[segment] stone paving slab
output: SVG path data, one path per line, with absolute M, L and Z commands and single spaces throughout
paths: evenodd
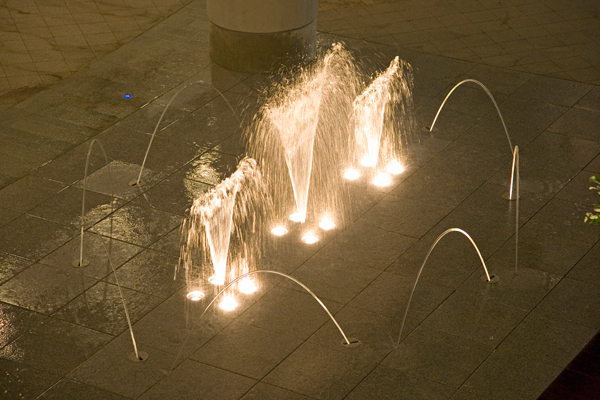
M 2 113 L 0 129 L 10 146 L 1 146 L 0 181 L 0 317 L 10 329 L 0 339 L 0 362 L 9 374 L 0 376 L 0 394 L 46 398 L 87 396 L 91 398 L 327 399 L 406 398 L 442 399 L 537 398 L 600 327 L 597 264 L 599 230 L 582 223 L 592 204 L 586 178 L 600 169 L 600 138 L 593 123 L 599 110 L 598 82 L 520 68 L 483 65 L 484 60 L 527 53 L 548 58 L 582 42 L 534 51 L 514 34 L 545 39 L 525 41 L 535 47 L 555 41 L 578 41 L 576 32 L 590 33 L 586 7 L 560 7 L 560 1 L 541 3 L 398 1 L 321 1 L 320 23 L 329 20 L 342 27 L 335 35 L 320 34 L 322 48 L 341 39 L 370 74 L 385 68 L 396 54 L 413 64 L 417 129 L 409 138 L 406 171 L 389 189 L 373 189 L 366 181 L 350 186 L 353 202 L 352 219 L 314 246 L 298 243 L 297 237 L 269 238 L 259 268 L 285 272 L 304 282 L 320 296 L 349 335 L 364 342 L 356 350 L 341 347 L 342 336 L 320 306 L 297 285 L 271 277 L 263 277 L 260 291 L 244 300 L 236 312 L 212 311 L 199 322 L 197 318 L 210 299 L 194 303 L 186 299 L 181 276 L 173 280 L 179 252 L 179 226 L 194 197 L 229 175 L 244 152 L 240 125 L 230 109 L 246 124 L 256 112 L 269 77 L 236 73 L 209 64 L 204 1 L 195 1 L 119 49 Z M 81 186 L 90 139 L 99 138 L 112 165 L 126 165 L 135 176 L 164 105 L 182 87 L 182 95 L 165 114 L 145 169 L 147 186 L 135 189 L 113 178 L 100 151 L 92 151 L 84 242 L 90 266 L 79 270 L 69 266 L 78 253 Z M 466 78 L 479 79 L 491 89 L 521 155 L 522 188 L 518 274 L 515 270 L 515 204 L 502 198 L 510 180 L 511 155 L 493 104 L 476 85 L 459 87 L 430 134 L 420 130 L 431 123 L 441 101 L 454 84 Z M 477 243 L 491 273 L 501 276 L 495 287 L 481 281 L 482 269 L 470 241 L 458 233 L 446 236 L 432 254 L 419 281 L 399 346 L 394 346 L 411 287 L 429 247 L 444 230 L 456 227 L 466 230 Z M 140 349 L 150 355 L 146 362 L 129 361 L 133 349 L 110 263 L 123 287 Z M 381 40 L 352 40 L 347 37 L 382 33 L 377 24 L 385 19 L 393 31 Z M 455 59 L 445 52 L 466 50 L 479 57 Z M 566 22 L 575 20 L 578 29 L 565 31 Z M 426 54 L 431 45 L 444 49 Z M 456 37 L 440 39 L 449 30 Z M 408 46 L 396 46 L 400 36 Z M 599 53 L 584 43 L 589 54 Z

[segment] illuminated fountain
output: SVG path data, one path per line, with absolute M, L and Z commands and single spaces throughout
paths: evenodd
M 375 185 L 386 186 L 392 184 L 391 176 L 402 172 L 404 168 L 400 161 L 404 135 L 413 130 L 412 105 L 412 73 L 409 65 L 396 58 L 367 88 L 351 54 L 337 43 L 313 67 L 301 71 L 298 77 L 277 86 L 248 131 L 248 147 L 250 155 L 258 160 L 275 202 L 275 220 L 280 223 L 272 227 L 272 233 L 278 237 L 288 232 L 288 220 L 303 223 L 301 236 L 304 243 L 311 244 L 319 240 L 319 231 L 327 231 L 342 223 L 347 215 L 349 186 L 341 179 L 354 180 L 362 176 L 359 168 L 350 166 L 362 164 L 374 168 L 369 172 Z
M 182 225 L 183 239 L 180 262 L 184 267 L 189 299 L 195 301 L 205 297 L 207 282 L 217 286 L 221 286 L 241 275 L 252 271 L 260 255 L 261 221 L 265 215 L 263 208 L 269 204 L 269 198 L 263 187 L 261 176 L 254 159 L 246 157 L 239 163 L 236 171 L 228 178 L 193 202 L 189 216 Z M 242 291 L 251 292 L 252 282 L 243 282 Z
M 496 275 L 490 275 L 489 271 L 478 247 L 469 234 L 463 230 L 458 228 L 451 228 L 446 230 L 441 234 L 439 235 L 430 248 L 418 272 L 414 283 L 412 287 L 402 319 L 399 333 L 397 341 L 394 343 L 397 348 L 401 340 L 407 317 L 414 293 L 420 277 L 425 266 L 433 250 L 443 237 L 450 233 L 455 232 L 462 234 L 467 238 L 474 248 L 478 256 L 485 274 L 481 278 L 481 280 L 489 284 L 493 284 L 499 282 L 499 277 Z
M 285 220 L 289 219 L 295 222 L 305 223 L 314 219 L 319 220 L 330 229 L 339 221 L 345 200 L 345 187 L 340 184 L 339 171 L 349 151 L 348 134 L 350 130 L 349 116 L 352 110 L 352 100 L 356 97 L 359 78 L 351 55 L 339 44 L 335 44 L 313 67 L 300 71 L 299 76 L 274 87 L 274 93 L 260 110 L 248 132 L 248 148 L 251 156 L 257 159 L 275 200 L 275 220 L 282 222 L 273 228 L 273 235 L 284 235 L 287 231 Z M 319 229 L 310 222 L 304 235 L 308 244 L 318 240 L 316 233 L 309 235 L 308 230 Z
M 90 265 L 90 261 L 84 257 L 84 242 L 85 220 L 85 211 L 88 171 L 90 161 L 90 157 L 95 144 L 99 147 L 104 158 L 105 165 L 109 166 L 108 158 L 103 146 L 98 139 L 92 139 L 89 146 L 86 158 L 84 173 L 84 177 L 82 183 L 82 199 L 80 229 L 80 237 L 79 256 L 71 262 L 71 266 L 78 268 L 85 268 Z M 114 277 L 124 311 L 128 327 L 132 342 L 133 349 L 133 353 L 129 355 L 129 359 L 134 362 L 142 362 L 148 359 L 148 353 L 139 351 L 135 337 L 130 316 L 121 285 L 112 260 L 109 247 L 106 243 L 106 239 L 99 232 L 94 232 L 100 240 L 106 255 L 109 266 Z M 111 194 L 110 214 L 114 211 L 114 200 Z M 94 231 L 90 227 L 90 232 Z
M 375 78 L 372 82 L 353 102 L 354 133 L 354 146 L 352 166 L 345 171 L 344 177 L 349 180 L 354 180 L 360 178 L 360 173 L 356 166 L 359 164 L 368 168 L 374 168 L 372 182 L 375 186 L 387 186 L 392 183 L 390 175 L 396 175 L 404 171 L 404 167 L 400 161 L 402 142 L 401 134 L 412 130 L 412 72 L 410 66 L 396 57 L 385 71 Z
M 341 345 L 347 348 L 355 348 L 361 346 L 362 342 L 357 338 L 347 336 L 336 319 L 331 313 L 327 307 L 317 295 L 305 285 L 295 278 L 287 274 L 278 271 L 268 270 L 260 270 L 246 273 L 234 279 L 219 291 L 206 306 L 201 314 L 196 320 L 185 338 L 180 349 L 175 358 L 169 373 L 175 368 L 192 333 L 198 326 L 202 318 L 216 301 L 222 297 L 219 307 L 224 311 L 232 311 L 237 307 L 237 303 L 235 299 L 232 295 L 226 293 L 237 284 L 239 291 L 242 282 L 251 280 L 251 276 L 261 274 L 275 275 L 284 278 L 293 282 L 306 291 L 323 309 L 327 314 L 330 319 L 335 325 L 342 337 Z
M 518 271 L 519 226 L 519 209 L 520 187 L 519 162 L 519 149 L 517 145 L 513 146 L 510 136 L 503 117 L 498 105 L 494 97 L 488 88 L 484 84 L 477 80 L 473 79 L 465 79 L 456 84 L 448 93 L 442 102 L 436 114 L 430 127 L 424 127 L 423 131 L 428 133 L 435 132 L 435 124 L 446 102 L 457 88 L 466 83 L 474 83 L 481 87 L 491 100 L 496 110 L 503 127 L 505 134 L 512 156 L 512 162 L 510 184 L 508 192 L 501 197 L 511 201 L 516 200 L 515 217 L 515 271 Z

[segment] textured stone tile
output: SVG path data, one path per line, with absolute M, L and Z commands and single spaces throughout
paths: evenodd
M 31 265 L 33 262 L 29 260 L 15 256 L 10 254 L 2 253 L 0 256 L 0 282 L 4 282 L 11 278 Z
M 575 176 L 556 196 L 556 198 L 570 201 L 590 206 L 596 203 L 599 199 L 597 191 L 591 190 L 590 189 L 593 185 L 588 181 L 592 175 L 592 173 L 586 171 L 582 171 Z
M 253 386 L 257 381 L 209 366 L 192 361 L 186 360 L 181 364 L 168 376 L 153 387 L 140 398 L 143 399 L 163 399 L 167 396 L 175 396 L 180 399 L 196 399 L 199 393 L 211 399 L 222 399 L 239 398 Z
M 501 103 L 499 105 L 506 123 L 528 126 L 532 126 L 536 129 L 546 129 L 568 110 L 566 107 L 547 103 L 543 103 L 538 101 L 525 99 L 514 93 Z
M 548 233 L 557 234 L 564 237 L 588 243 L 593 244 L 600 238 L 600 233 L 592 226 L 583 222 L 583 218 L 588 210 L 590 212 L 590 206 L 586 206 L 579 204 L 557 199 L 552 199 L 524 226 L 533 228 L 537 230 L 544 230 Z
M 392 191 L 393 196 L 394 195 L 424 202 L 424 203 L 437 205 L 443 197 L 443 207 L 446 208 L 456 206 L 462 201 L 478 186 L 477 182 L 470 181 L 448 172 L 443 172 L 433 175 L 425 173 L 421 171 L 416 171 Z
M 159 251 L 170 254 L 174 256 L 179 256 L 181 252 L 180 241 L 181 243 L 182 237 L 181 227 L 177 227 L 149 247 L 154 250 Z
M 456 289 L 477 269 L 484 271 L 480 268 L 481 263 L 474 249 L 459 249 L 441 244 L 437 244 L 434 249 L 426 260 L 425 259 L 433 244 L 428 241 L 421 240 L 412 247 L 392 264 L 386 271 L 392 273 L 404 276 L 410 279 L 416 279 L 419 270 L 423 267 L 422 273 L 419 278 L 420 282 L 438 285 Z
M 495 299 L 501 302 L 521 309 L 532 310 L 560 281 L 561 277 L 547 272 L 523 267 L 524 266 L 516 267 L 514 263 L 492 257 L 486 261 L 486 265 L 490 274 L 499 277 L 499 282 L 491 284 L 486 284 L 481 280 L 484 274 L 482 267 L 474 272 L 471 276 L 456 292 L 468 291 L 473 293 L 477 293 L 487 299 Z
M 600 325 L 599 315 L 597 311 L 600 307 L 599 293 L 597 285 L 565 278 L 557 286 L 536 308 L 533 313 L 539 316 L 554 320 L 565 321 L 597 329 Z M 585 302 L 580 301 L 583 298 Z
M 437 98 L 434 98 L 422 106 L 416 113 L 417 122 L 420 129 L 425 128 L 430 129 L 432 123 L 434 127 L 433 137 L 440 139 L 452 141 L 456 139 L 475 124 L 479 120 L 487 114 L 487 107 L 485 112 L 473 115 L 466 114 L 458 101 L 449 103 L 454 107 L 446 107 L 445 103 L 440 115 L 436 114 L 439 110 L 444 98 L 438 95 Z M 438 115 L 434 125 L 433 121 L 436 115 Z
M 42 393 L 60 378 L 59 377 L 4 358 L 0 358 L 0 363 L 3 372 L 0 376 L 0 393 L 7 398 L 21 399 L 28 398 L 34 398 Z
M 598 285 L 600 284 L 600 278 L 597 272 L 597 261 L 600 256 L 600 245 L 595 245 L 572 269 L 568 274 L 567 277 L 574 279 L 579 280 Z
M 594 131 L 594 127 L 600 123 L 600 112 L 577 108 L 572 108 L 547 129 L 550 131 L 574 137 L 591 140 L 596 142 L 600 141 L 600 136 Z
M 397 337 L 393 337 L 398 328 L 395 320 L 376 313 L 353 307 L 347 306 L 335 314 L 335 318 L 346 336 L 351 342 L 354 337 L 361 342 L 360 346 L 352 348 L 347 348 L 341 345 L 346 342 L 342 334 L 333 321 L 329 321 L 324 325 L 309 339 L 310 343 L 349 355 L 367 361 L 373 361 L 378 362 L 382 360 L 392 351 Z
M 174 277 L 175 271 L 178 264 L 178 259 L 167 254 L 150 250 L 144 250 L 136 256 L 119 268 L 116 272 L 119 281 L 122 286 L 154 296 L 166 298 L 174 293 L 183 286 L 184 280 L 180 273 L 175 280 Z M 108 282 L 115 283 L 115 278 L 112 274 L 105 278 Z
M 177 362 L 187 357 L 222 330 L 231 320 L 227 314 L 210 309 L 200 318 L 208 304 L 214 296 L 208 296 L 202 301 L 192 302 L 185 297 L 185 291 L 180 291 L 162 303 L 136 323 L 133 328 L 138 342 L 177 356 Z
M 537 398 L 544 390 L 559 374 L 561 368 L 533 361 L 525 357 L 511 353 L 505 350 L 496 350 L 465 383 L 463 387 L 467 391 L 476 393 L 489 399 L 503 399 L 509 396 L 520 396 L 528 398 Z
M 485 259 L 503 245 L 514 234 L 514 222 L 509 219 L 508 221 L 489 221 L 471 213 L 462 211 L 453 211 L 425 235 L 421 240 L 425 242 L 433 244 L 446 231 L 457 228 L 469 235 Z M 469 251 L 474 250 L 474 246 L 462 232 L 452 231 L 443 236 L 439 243 L 447 246 Z
M 492 347 L 498 345 L 522 320 L 527 314 L 526 310 L 520 309 L 507 304 L 499 300 L 485 295 L 486 294 L 462 291 L 453 294 L 432 313 L 424 322 L 422 326 L 427 329 L 436 330 L 454 335 Z M 481 281 L 481 285 L 487 284 Z
M 396 370 L 385 366 L 380 365 L 365 378 L 346 398 L 354 400 L 363 399 L 381 399 L 386 398 L 391 399 L 400 398 L 423 399 L 448 399 L 452 394 L 454 390 L 453 388 L 429 381 L 422 378 L 404 373 L 400 373 Z
M 577 355 L 593 337 L 596 333 L 595 329 L 562 321 L 555 321 L 532 314 L 527 317 L 500 345 L 499 349 L 510 351 L 544 363 L 554 365 L 565 368 Z
M 30 211 L 29 214 L 51 221 L 66 225 L 70 225 L 79 228 L 82 224 L 87 227 L 101 220 L 125 203 L 122 200 L 101 194 L 86 191 L 85 198 L 83 221 L 82 220 L 82 214 L 83 190 L 75 187 L 68 187 L 51 198 Z
M 560 233 L 554 233 L 541 229 L 533 228 L 525 226 L 519 230 L 518 255 L 518 264 L 519 268 L 530 268 L 549 272 L 561 276 L 565 275 L 573 266 L 590 248 L 591 244 L 561 236 Z M 504 261 L 506 266 L 515 265 L 515 241 L 513 235 L 494 255 L 494 257 Z
M 167 139 L 161 136 L 154 139 L 152 146 L 155 151 L 150 150 L 145 167 L 151 170 L 156 171 L 173 172 L 199 156 L 207 150 L 206 147 L 198 145 L 189 146 L 189 144 Z M 125 163 L 141 165 L 144 159 L 146 152 L 146 147 L 137 147 L 132 149 L 125 154 L 118 156 L 117 160 Z M 160 152 L 156 151 L 158 147 L 162 150 Z
M 335 257 L 374 268 L 383 269 L 387 267 L 413 243 L 415 239 L 396 233 L 382 230 L 365 223 L 353 225 L 338 235 L 321 250 L 323 255 Z
M 46 200 L 64 188 L 60 183 L 46 179 L 29 176 L 27 176 L 8 186 L 0 191 L 0 200 L 3 208 L 13 209 L 18 211 L 25 212 Z
M 0 346 L 3 347 L 16 339 L 44 320 L 46 318 L 39 314 L 5 303 L 0 303 L 0 320 L 2 320 L 2 326 L 0 330 L 2 334 L 0 338 Z
M 124 397 L 90 386 L 67 379 L 62 379 L 39 397 L 40 400 L 75 400 L 80 399 L 83 395 L 86 399 L 93 400 L 121 400 L 125 399 Z
M 418 328 L 405 338 L 400 344 L 381 364 L 386 367 L 393 368 L 404 373 L 418 376 L 434 382 L 457 388 L 462 385 L 475 370 L 492 352 L 493 348 L 441 332 Z
M 157 173 L 145 167 L 140 177 L 141 166 L 116 160 L 113 160 L 89 175 L 85 180 L 86 190 L 125 200 L 130 200 L 139 195 L 148 189 L 163 177 L 163 174 Z M 131 186 L 130 183 L 134 180 L 137 184 L 138 176 L 143 184 L 140 186 Z M 83 179 L 76 185 L 83 189 Z
M 304 344 L 293 353 L 274 369 L 263 381 L 281 387 L 312 397 L 324 399 L 341 399 L 373 369 L 374 365 L 345 354 L 310 344 Z
M 185 178 L 209 185 L 215 186 L 235 172 L 238 162 L 236 157 L 216 151 L 211 151 L 204 154 L 184 167 L 183 170 L 185 173 Z
M 454 212 L 476 216 L 491 223 L 511 224 L 514 228 L 516 217 L 516 201 L 507 201 L 506 198 L 510 192 L 510 185 L 506 186 L 484 183 L 460 204 L 454 210 Z M 519 201 L 519 224 L 522 225 L 527 221 L 541 208 L 548 202 L 548 195 L 525 192 L 520 192 Z M 516 180 L 513 183 L 513 197 L 516 198 Z
M 133 324 L 159 304 L 160 299 L 124 288 L 120 289 L 115 285 L 99 282 L 74 299 L 53 315 L 57 318 L 116 336 L 128 329 L 128 325 L 124 307 L 126 307 L 130 319 Z
M 362 309 L 394 319 L 394 323 L 391 327 L 389 335 L 396 341 L 398 336 L 401 323 L 401 319 L 405 312 L 410 294 L 415 280 L 384 272 L 363 291 L 349 303 L 350 306 Z M 452 291 L 451 289 L 425 283 L 417 284 L 407 316 L 406 326 L 402 335 L 407 335 L 441 304 L 445 301 Z
M 116 269 L 142 250 L 140 247 L 116 240 L 104 237 L 88 231 L 83 235 L 83 259 L 89 261 L 89 265 L 77 271 L 83 274 L 97 279 L 101 279 L 112 273 L 112 268 Z M 81 246 L 81 235 L 79 235 L 40 261 L 43 264 L 53 266 L 61 269 L 68 273 L 76 272 L 73 266 L 74 261 L 79 262 Z
M 387 196 L 367 212 L 357 223 L 371 224 L 381 229 L 398 233 L 409 237 L 420 238 L 442 219 L 443 219 L 450 209 L 439 204 L 425 203 L 424 202 L 395 196 Z
M 33 175 L 57 181 L 69 185 L 84 178 L 85 167 L 89 145 L 85 143 L 58 157 L 49 163 L 37 169 Z M 92 151 L 90 161 L 88 167 L 88 176 L 99 169 L 105 166 L 106 162 L 101 152 Z
M 339 259 L 324 257 L 317 254 L 295 270 L 292 276 L 307 286 L 318 296 L 327 299 L 343 303 L 350 301 L 354 297 L 372 281 L 381 271 L 355 264 L 350 263 Z M 289 288 L 300 290 L 300 287 L 296 283 L 286 280 L 281 285 Z
M 266 294 L 239 317 L 238 320 L 246 324 L 284 334 L 299 339 L 306 339 L 329 318 L 326 312 L 318 302 L 308 294 L 299 291 L 277 287 Z M 337 312 L 341 304 L 325 300 L 325 304 L 332 314 Z
M 266 400 L 307 400 L 311 398 L 274 386 L 260 382 L 250 390 L 242 399 L 245 400 L 259 400 L 257 399 Z
M 528 146 L 521 153 L 522 158 L 525 163 L 532 162 L 537 163 L 547 168 L 554 166 L 558 167 L 562 166 L 581 169 L 600 152 L 600 147 L 597 142 L 544 132 L 540 135 Z
M 51 318 L 49 318 L 24 335 L 0 350 L 0 354 L 4 358 L 29 365 L 41 370 L 61 376 L 66 374 L 108 343 L 112 338 L 112 336 Z
M 289 274 L 291 273 L 307 260 L 315 254 L 315 250 L 311 250 L 308 246 L 298 246 L 298 241 L 290 235 L 282 237 L 277 237 L 273 235 L 269 235 L 266 239 L 265 248 L 259 261 L 260 269 L 273 270 Z
M 192 168 L 191 170 L 178 172 L 172 175 L 168 178 L 158 183 L 144 193 L 144 197 L 152 207 L 177 215 L 186 216 L 195 199 L 200 197 L 211 189 L 210 185 L 186 178 L 194 173 Z
M 507 123 L 505 131 L 499 116 L 499 114 L 492 112 L 478 121 L 458 138 L 458 143 L 468 144 L 484 148 L 487 152 L 503 154 L 507 153 L 512 155 L 515 145 L 522 149 L 538 136 L 542 131 L 542 129 Z M 511 148 L 507 139 L 507 132 L 510 139 Z M 500 106 L 500 111 L 504 117 L 503 109 Z
M 101 221 L 93 227 L 94 231 L 107 236 L 142 246 L 151 244 L 176 227 L 181 221 L 182 218 L 159 210 L 143 207 L 142 208 L 141 203 L 131 203 L 117 211 L 109 217 Z
M 256 379 L 261 379 L 266 375 L 299 346 L 303 342 L 293 338 L 237 322 L 233 322 L 192 355 L 191 359 L 207 364 Z
M 143 362 L 134 362 L 128 357 L 134 353 L 129 332 L 114 340 L 68 374 L 67 378 L 130 398 L 140 396 L 164 377 L 172 369 L 173 357 L 158 350 L 143 346 L 138 347 L 139 351 L 147 353 L 149 358 Z
M 514 94 L 524 98 L 531 98 L 559 105 L 568 106 L 572 106 L 591 90 L 592 86 L 585 84 L 544 77 L 538 76 L 532 78 L 519 88 Z
M 61 307 L 95 283 L 94 279 L 85 277 L 75 270 L 68 273 L 60 269 L 40 264 L 34 264 L 25 270 L 9 280 L 0 287 L 0 299 L 4 301 L 27 309 L 46 314 L 52 313 Z
M 595 111 L 600 111 L 600 90 L 596 87 L 591 90 L 582 98 L 578 101 L 575 107 Z

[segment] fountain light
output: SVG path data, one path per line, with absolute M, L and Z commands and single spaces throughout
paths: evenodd
M 319 239 L 318 238 L 314 233 L 313 231 L 308 231 L 302 238 L 302 240 L 307 244 L 312 244 L 316 243 Z
M 203 292 L 199 290 L 193 290 L 195 291 L 191 291 L 187 294 L 187 298 L 192 301 L 198 301 L 204 298 L 205 296 L 204 292 Z
M 216 285 L 223 285 L 225 282 L 225 276 L 220 274 L 218 275 L 216 274 L 208 278 L 208 281 L 213 284 Z
M 383 173 L 378 173 L 372 182 L 375 186 L 384 187 L 389 186 L 391 183 L 391 178 L 389 174 Z
M 361 163 L 364 167 L 375 167 L 377 163 L 377 159 L 374 157 L 366 156 L 362 158 Z
M 324 215 L 319 224 L 319 227 L 324 230 L 330 230 L 334 228 L 335 227 L 335 223 L 334 222 L 329 215 Z
M 359 178 L 360 176 L 360 172 L 356 169 L 352 167 L 349 167 L 344 173 L 344 178 L 348 180 L 355 180 Z
M 234 297 L 232 296 L 225 296 L 223 300 L 220 302 L 219 306 L 222 310 L 227 311 L 231 311 L 235 309 L 238 305 L 238 304 Z
M 275 226 L 271 231 L 272 234 L 276 236 L 282 236 L 286 234 L 288 232 L 286 228 L 282 226 Z
M 386 166 L 387 171 L 393 175 L 397 175 L 405 171 L 405 169 L 403 165 L 398 161 L 397 160 L 393 160 Z
M 251 294 L 255 292 L 258 289 L 256 284 L 254 280 L 248 277 L 247 277 L 243 279 L 238 283 L 238 290 L 242 293 L 247 294 Z
M 305 220 L 305 216 L 302 216 L 300 213 L 296 212 L 292 214 L 291 214 L 289 218 L 291 221 L 296 222 L 304 222 Z

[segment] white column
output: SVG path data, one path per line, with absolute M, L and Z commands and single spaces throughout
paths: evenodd
M 211 23 L 210 46 L 211 57 L 214 62 L 226 68 L 240 71 L 253 72 L 267 71 L 281 66 L 314 58 L 316 50 L 316 23 L 318 0 L 207 0 L 208 17 Z

